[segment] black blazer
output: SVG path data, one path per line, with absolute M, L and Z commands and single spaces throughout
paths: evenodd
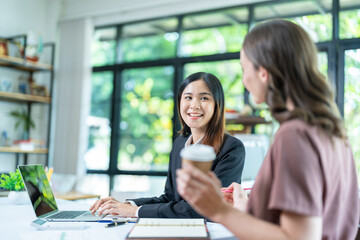
M 158 197 L 133 199 L 128 199 L 135 202 L 138 206 L 142 206 L 139 210 L 139 217 L 146 218 L 202 218 L 202 216 L 195 212 L 187 202 L 181 197 L 177 191 L 176 178 L 176 169 L 181 168 L 181 162 L 180 151 L 184 147 L 188 137 L 179 136 L 173 143 L 173 148 L 170 154 L 169 170 L 168 171 L 164 194 Z M 245 153 L 245 149 L 243 143 L 238 139 L 232 136 L 226 134 L 223 145 L 212 165 L 212 170 L 221 181 L 223 187 L 227 187 L 233 182 L 241 183 L 241 177 L 244 165 Z

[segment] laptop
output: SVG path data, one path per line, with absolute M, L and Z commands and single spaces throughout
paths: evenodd
M 72 222 L 95 222 L 103 218 L 105 216 L 100 216 L 94 215 L 89 211 L 59 211 L 51 188 L 48 180 L 46 174 L 42 165 L 22 165 L 18 167 L 20 172 L 26 189 L 31 201 L 34 210 L 37 217 L 49 221 Z

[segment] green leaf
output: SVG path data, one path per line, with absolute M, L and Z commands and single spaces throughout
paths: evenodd
M 24 189 L 24 184 L 19 171 L 17 168 L 16 172 L 10 172 L 9 175 L 5 174 L 2 174 L 0 178 L 0 187 L 12 191 L 19 191 Z
M 14 111 L 10 112 L 10 115 L 16 119 L 15 128 L 16 130 L 21 124 L 23 127 L 24 131 L 28 132 L 31 128 L 35 128 L 35 124 L 31 117 L 26 110 L 21 110 L 23 111 Z

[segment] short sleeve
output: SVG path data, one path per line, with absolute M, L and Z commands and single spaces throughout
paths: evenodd
M 307 133 L 305 129 L 297 128 L 287 128 L 280 132 L 279 131 L 270 154 L 272 155 L 273 179 L 270 195 L 269 205 L 268 206 L 269 210 L 287 211 L 308 216 L 322 216 L 323 178 L 320 163 L 319 155 L 317 151 L 316 146 L 312 141 L 311 136 Z

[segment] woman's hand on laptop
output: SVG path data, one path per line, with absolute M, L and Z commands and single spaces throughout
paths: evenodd
M 93 215 L 97 210 L 99 216 L 102 214 L 120 215 L 128 217 L 135 217 L 138 207 L 136 206 L 132 206 L 131 204 L 127 203 L 121 203 L 114 198 L 112 197 L 107 197 L 98 200 L 91 206 L 89 210 L 92 211 Z
M 132 204 L 126 203 L 121 203 L 116 201 L 109 200 L 103 204 L 98 212 L 99 215 L 103 214 L 108 215 L 106 214 L 115 215 L 120 215 L 126 217 L 136 217 L 136 215 L 137 209 L 140 207 L 134 206 L 130 205 Z
M 92 213 L 93 214 L 106 202 L 110 200 L 112 200 L 118 202 L 115 198 L 111 197 L 105 197 L 107 198 L 102 198 L 96 201 L 89 209 Z

